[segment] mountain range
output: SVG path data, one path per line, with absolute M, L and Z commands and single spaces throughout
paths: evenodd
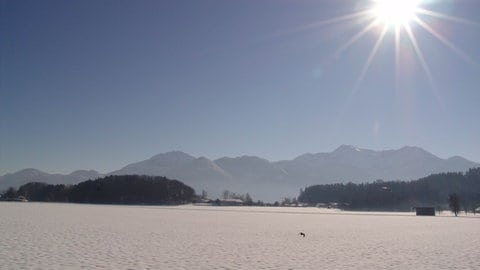
M 159 154 L 143 161 L 132 163 L 118 170 L 105 174 L 106 175 L 117 175 L 132 174 L 162 176 L 172 179 L 177 179 L 192 187 L 200 194 L 203 189 L 213 198 L 219 197 L 223 190 L 228 190 L 238 193 L 249 193 L 253 198 L 268 201 L 279 200 L 284 197 L 294 197 L 298 196 L 300 188 L 315 184 L 352 182 L 357 183 L 378 180 L 412 180 L 427 176 L 433 173 L 466 171 L 467 169 L 480 166 L 479 164 L 457 156 L 446 159 L 439 158 L 419 147 L 408 146 L 395 150 L 376 151 L 367 149 L 363 149 L 348 145 L 343 145 L 329 153 L 304 154 L 290 160 L 272 162 L 256 156 L 227 157 L 211 160 L 205 157 L 195 157 L 180 151 L 175 151 Z M 18 187 L 28 182 L 35 181 L 53 184 L 75 184 L 90 179 L 96 179 L 105 175 L 93 170 L 87 170 L 76 171 L 68 175 L 56 174 L 50 174 L 34 169 L 25 169 L 14 173 L 0 176 L 0 191 L 9 187 Z

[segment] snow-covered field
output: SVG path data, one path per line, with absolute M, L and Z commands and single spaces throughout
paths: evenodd
M 410 213 L 369 213 L 343 212 L 310 208 L 224 207 L 192 206 L 167 207 L 149 206 L 120 206 L 38 203 L 5 203 L 0 203 L 0 269 L 238 269 L 480 269 L 480 218 L 463 216 L 417 217 Z M 307 233 L 305 238 L 299 236 L 300 231 Z

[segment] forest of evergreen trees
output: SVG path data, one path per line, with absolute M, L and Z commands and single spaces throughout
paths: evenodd
M 347 183 L 316 185 L 308 187 L 301 191 L 297 201 L 311 205 L 321 204 L 330 205 L 347 210 L 410 211 L 413 207 L 428 206 L 444 209 L 449 209 L 449 198 L 453 194 L 458 197 L 462 211 L 473 211 L 480 207 L 480 168 L 475 168 L 463 173 L 447 173 L 435 174 L 413 181 L 386 181 L 378 180 L 372 183 L 365 183 L 359 184 Z M 11 188 L 2 194 L 2 199 L 13 199 L 22 196 L 30 201 L 55 202 L 93 203 L 106 204 L 177 204 L 194 202 L 199 198 L 195 194 L 195 190 L 179 181 L 156 176 L 123 175 L 121 176 L 109 176 L 95 180 L 90 180 L 74 185 L 53 185 L 35 182 L 23 185 L 18 190 Z M 254 205 L 250 197 L 251 202 L 245 205 Z
M 320 203 L 330 204 L 334 203 L 340 208 L 347 210 L 377 210 L 400 211 L 410 211 L 413 207 L 426 206 L 430 206 L 444 209 L 448 209 L 448 198 L 450 194 L 454 194 L 458 195 L 463 210 L 472 211 L 480 206 L 480 168 L 474 168 L 465 173 L 449 173 L 433 174 L 429 176 L 418 180 L 406 182 L 404 181 L 390 181 L 386 182 L 379 180 L 372 183 L 352 184 L 354 183 L 342 184 L 338 184 L 316 185 L 308 187 L 301 191 L 297 201 L 312 205 Z
M 113 175 L 95 180 L 90 180 L 74 185 L 51 185 L 43 183 L 34 182 L 25 184 L 17 190 L 11 188 L 5 192 L 3 197 L 8 198 L 15 198 L 19 196 L 23 196 L 30 201 L 53 202 L 97 203 L 100 204 L 178 204 L 191 202 L 196 198 L 194 189 L 176 180 L 171 180 L 164 177 L 152 176 L 127 175 L 117 176 Z

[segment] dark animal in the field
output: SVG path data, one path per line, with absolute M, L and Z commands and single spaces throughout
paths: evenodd
M 306 236 L 305 233 L 301 232 L 300 231 L 299 235 L 305 237 Z

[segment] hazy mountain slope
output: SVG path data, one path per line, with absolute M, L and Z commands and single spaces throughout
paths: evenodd
M 298 195 L 299 189 L 309 185 L 342 182 L 360 182 L 373 181 L 377 179 L 390 180 L 411 180 L 427 176 L 433 173 L 465 171 L 474 167 L 480 167 L 480 164 L 465 159 L 458 156 L 446 159 L 442 159 L 418 147 L 411 147 L 407 146 L 396 150 L 375 151 L 347 145 L 343 145 L 328 153 L 304 154 L 292 160 L 273 162 L 255 156 L 227 157 L 221 158 L 214 161 L 204 157 L 197 158 L 182 152 L 176 151 L 160 154 L 143 161 L 133 163 L 109 174 L 119 175 L 132 174 L 162 176 L 179 180 L 194 188 L 199 195 L 205 189 L 213 199 L 220 196 L 224 189 L 239 193 L 250 193 L 255 200 L 259 199 L 269 201 L 279 200 L 283 197 L 293 197 Z M 0 188 L 5 188 L 11 186 L 17 187 L 27 182 L 36 181 L 51 183 L 75 183 L 89 179 L 97 178 L 101 175 L 94 171 L 77 171 L 69 175 L 49 174 L 33 169 L 28 169 L 0 177 Z
M 115 175 L 124 175 L 143 174 L 147 175 L 168 176 L 169 172 L 175 170 L 188 163 L 193 161 L 196 158 L 180 151 L 172 151 L 170 152 L 164 153 L 156 155 L 146 160 L 130 164 L 124 167 L 119 170 L 108 173 Z
M 277 200 L 285 196 L 290 196 L 292 190 L 298 190 L 299 188 L 295 182 L 291 181 L 287 173 L 281 168 L 275 165 L 268 160 L 253 156 L 243 156 L 234 158 L 225 157 L 215 160 L 214 162 L 225 171 L 229 173 L 232 177 L 234 179 L 230 189 L 235 192 L 246 193 L 248 192 L 254 199 L 266 199 L 270 201 Z
M 140 174 L 160 176 L 164 176 L 171 179 L 177 179 L 192 187 L 199 193 L 203 190 L 207 190 L 211 193 L 217 196 L 224 190 L 228 188 L 232 180 L 231 176 L 213 162 L 205 157 L 196 158 L 180 151 L 173 151 L 166 153 L 160 154 L 146 160 L 130 164 L 119 170 L 109 173 L 115 175 L 136 174 Z
M 0 191 L 11 187 L 17 188 L 26 183 L 31 182 L 42 182 L 50 184 L 74 184 L 91 179 L 95 179 L 103 176 L 103 175 L 93 170 L 79 170 L 67 175 L 57 174 L 52 174 L 46 173 L 36 169 L 29 168 L 13 173 L 0 176 Z
M 332 152 L 328 153 L 308 154 L 302 155 L 290 161 L 285 161 L 277 162 L 276 165 L 284 169 L 289 175 L 293 175 L 303 183 L 314 184 L 340 182 L 357 182 L 372 181 L 376 179 L 393 180 L 407 180 L 416 179 L 434 173 L 453 171 L 465 171 L 470 168 L 480 166 L 480 164 L 475 163 L 462 158 L 456 157 L 448 159 L 442 159 L 418 147 L 406 147 L 396 150 L 375 151 L 366 149 L 362 149 L 347 145 L 343 145 Z
M 233 180 L 230 175 L 212 161 L 204 157 L 200 157 L 170 171 L 166 176 L 175 179 L 177 179 L 194 188 L 198 194 L 201 194 L 202 190 L 206 190 L 211 195 L 219 196 L 223 190 L 231 188 Z
M 268 160 L 253 156 L 244 156 L 233 158 L 225 157 L 218 159 L 214 161 L 217 165 L 234 177 L 238 182 L 245 183 L 257 183 L 261 181 L 265 181 L 274 183 L 277 182 L 282 182 L 286 180 L 288 176 L 282 169 L 268 161 Z

